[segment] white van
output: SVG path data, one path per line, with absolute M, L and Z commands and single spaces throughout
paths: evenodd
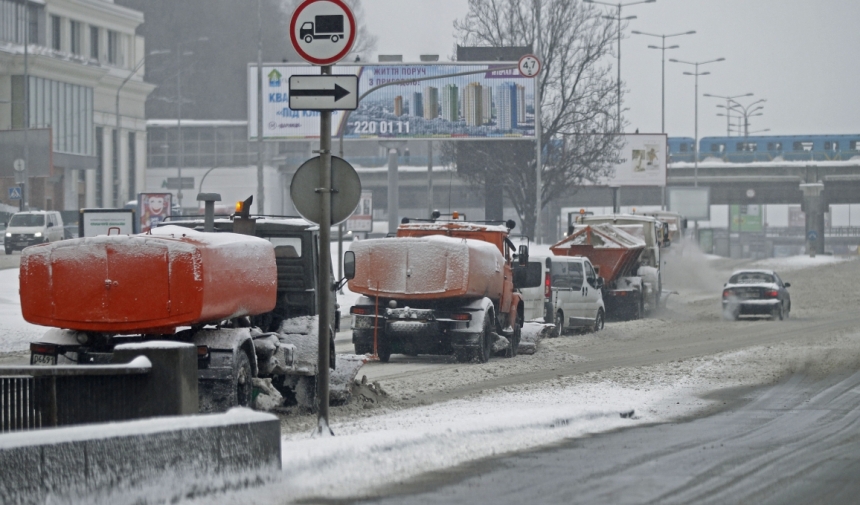
M 540 268 L 544 281 L 541 287 L 519 289 L 524 303 L 524 317 L 526 321 L 542 320 L 546 322 L 555 324 L 557 334 L 562 334 L 565 330 L 578 328 L 596 331 L 603 329 L 605 318 L 605 308 L 602 295 L 603 279 L 597 276 L 596 271 L 588 258 L 581 256 L 529 256 L 529 268 Z
M 15 213 L 10 219 L 6 227 L 4 240 L 5 252 L 7 256 L 16 250 L 21 250 L 27 246 L 58 241 L 64 239 L 64 225 L 59 211 L 27 211 Z

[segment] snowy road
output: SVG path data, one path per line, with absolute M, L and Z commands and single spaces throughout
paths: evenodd
M 687 422 L 662 424 L 580 439 L 549 449 L 510 457 L 489 459 L 453 472 L 434 475 L 386 490 L 391 498 L 358 503 L 407 504 L 492 503 L 500 505 L 530 503 L 539 495 L 542 504 L 601 503 L 628 504 L 721 504 L 725 503 L 800 504 L 813 503 L 854 504 L 860 491 L 860 439 L 856 436 L 860 406 L 857 393 L 860 388 L 860 372 L 833 375 L 823 379 L 804 374 L 796 375 L 775 387 L 724 393 L 715 398 L 724 398 L 732 403 L 721 413 Z
M 251 503 L 277 496 L 286 501 L 352 500 L 421 490 L 422 483 L 456 483 L 474 467 L 486 469 L 501 455 L 515 454 L 621 428 L 632 428 L 621 433 L 640 433 L 640 427 L 686 419 L 706 418 L 725 409 L 724 400 L 736 397 L 740 388 L 776 385 L 799 370 L 813 370 L 816 378 L 860 368 L 860 319 L 859 262 L 825 257 L 769 260 L 792 285 L 793 310 L 789 321 L 749 320 L 730 322 L 720 320 L 719 292 L 723 282 L 739 263 L 726 260 L 679 262 L 683 274 L 673 281 L 682 293 L 660 317 L 639 321 L 607 324 L 606 331 L 542 341 L 536 354 L 509 360 L 498 358 L 481 365 L 456 363 L 446 357 L 394 356 L 390 364 L 370 363 L 358 373 L 380 384 L 390 395 L 378 404 L 355 404 L 331 409 L 335 438 L 323 440 L 307 439 L 315 418 L 295 412 L 282 417 L 284 478 L 258 490 L 227 497 L 227 502 Z M 804 426 L 788 424 L 781 435 L 803 437 Z M 348 333 L 341 333 L 340 349 L 349 350 Z M 493 499 L 463 498 L 468 502 L 494 501 L 501 493 L 488 494 Z M 614 464 L 633 465 L 637 460 L 620 457 Z M 618 414 L 634 410 L 634 419 L 624 419 Z M 732 457 L 739 461 L 746 456 L 735 448 Z M 668 424 L 669 439 L 674 427 L 687 424 Z M 844 395 L 847 405 L 857 395 Z

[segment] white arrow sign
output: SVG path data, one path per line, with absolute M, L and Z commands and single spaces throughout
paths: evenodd
M 358 77 L 353 75 L 292 75 L 289 80 L 289 108 L 293 110 L 356 110 L 358 103 Z

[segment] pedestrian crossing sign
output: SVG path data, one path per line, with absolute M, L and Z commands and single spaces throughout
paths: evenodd
M 22 194 L 21 189 L 19 186 L 16 186 L 8 188 L 8 193 L 10 201 L 11 200 L 19 200 L 22 198 Z

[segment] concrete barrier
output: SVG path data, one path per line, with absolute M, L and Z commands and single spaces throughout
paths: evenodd
M 165 503 L 191 496 L 199 496 L 229 488 L 264 482 L 276 474 L 280 467 L 280 422 L 276 416 L 239 408 L 223 414 L 160 418 L 138 421 L 49 429 L 0 435 L 0 504 L 82 503 Z

